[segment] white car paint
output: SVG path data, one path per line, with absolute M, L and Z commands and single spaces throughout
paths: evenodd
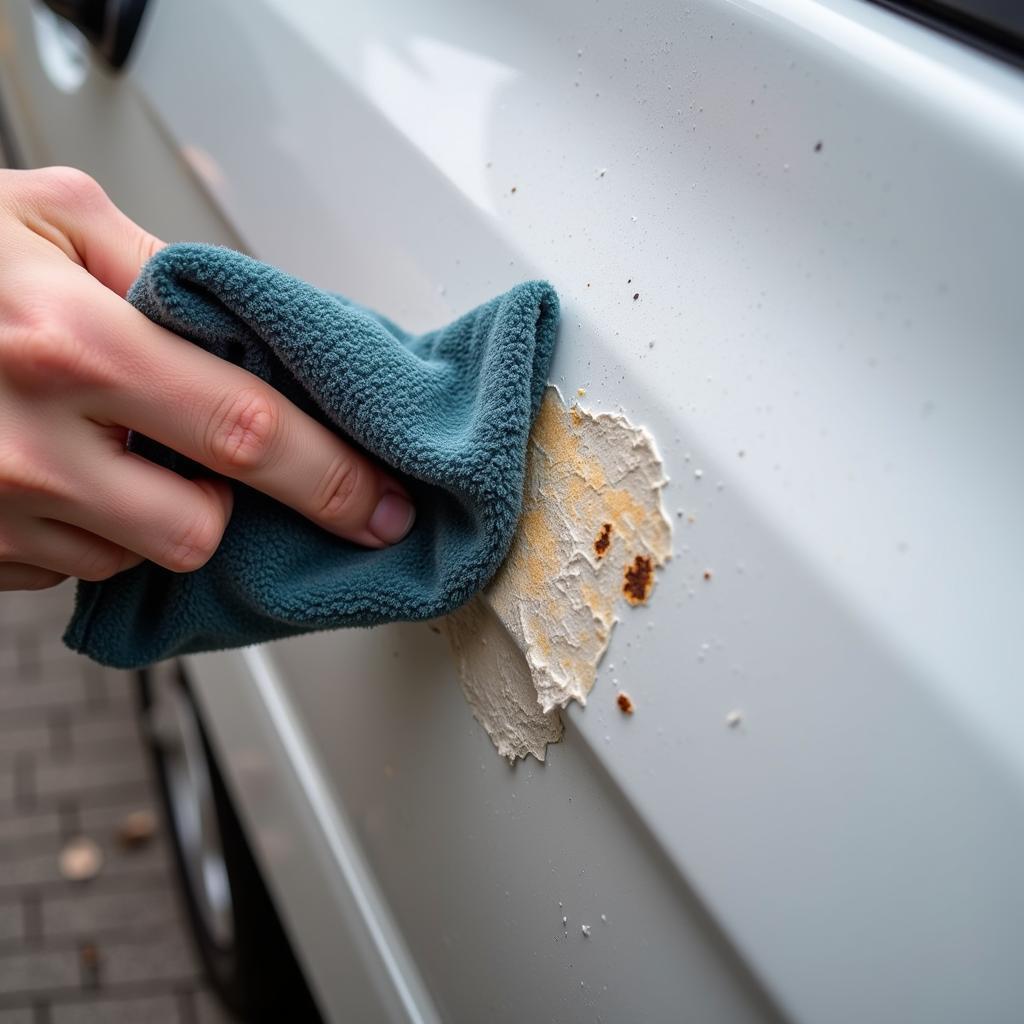
M 548 276 L 564 299 L 564 320 L 553 380 L 650 428 L 665 458 L 676 521 L 675 553 L 650 607 L 622 620 L 586 710 L 574 708 L 546 766 L 501 764 L 463 702 L 445 644 L 422 625 L 316 636 L 188 661 L 243 813 L 329 1019 L 576 1020 L 1013 1021 L 1024 996 L 1021 789 L 1024 752 L 1017 626 L 1024 599 L 1024 549 L 1015 525 L 1022 495 L 1020 238 L 1024 237 L 1024 79 L 1019 71 L 864 2 L 795 0 L 518 4 L 154 0 L 127 76 L 111 82 L 94 71 L 72 95 L 56 88 L 38 117 L 45 74 L 32 52 L 5 55 L 3 91 L 39 162 L 62 160 L 89 168 L 134 216 L 168 235 L 234 240 L 259 256 L 380 309 L 412 329 L 434 326 L 526 276 Z M 636 698 L 637 714 L 625 720 L 613 706 L 613 676 Z M 6 0 L 3 17 L 28 39 L 17 3 Z

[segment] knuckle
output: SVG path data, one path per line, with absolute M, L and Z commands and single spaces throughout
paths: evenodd
M 252 470 L 264 467 L 271 457 L 277 433 L 279 416 L 275 402 L 261 389 L 247 388 L 230 396 L 220 405 L 211 418 L 208 426 L 205 447 L 216 466 L 225 466 L 235 470 Z
M 100 368 L 100 359 L 94 355 L 73 330 L 61 323 L 60 318 L 50 312 L 40 311 L 25 317 L 26 321 L 16 329 L 6 332 L 0 348 L 0 368 L 7 379 L 18 388 L 31 392 L 42 390 L 50 391 L 64 387 L 100 382 L 106 377 Z
M 174 572 L 189 572 L 198 569 L 208 561 L 218 546 L 222 532 L 222 528 L 211 514 L 207 513 L 188 523 L 171 535 L 166 556 L 162 563 Z
M 59 497 L 65 495 L 65 488 L 61 486 L 60 481 L 44 462 L 30 447 L 8 440 L 6 444 L 0 448 L 0 496 L 13 497 L 22 496 Z
M 347 454 L 339 454 L 333 458 L 316 491 L 314 506 L 317 513 L 322 517 L 334 519 L 345 516 L 352 508 L 360 492 L 360 482 L 362 474 L 358 460 Z
M 34 172 L 34 183 L 41 198 L 55 205 L 76 207 L 84 204 L 106 201 L 106 194 L 96 180 L 80 169 L 66 166 L 53 166 Z

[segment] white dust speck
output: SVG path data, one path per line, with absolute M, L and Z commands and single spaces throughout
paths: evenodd
M 589 925 L 583 924 L 581 927 L 581 932 L 583 936 L 589 938 L 591 934 L 591 929 Z
M 733 729 L 738 728 L 743 719 L 742 711 L 735 709 L 727 713 L 725 721 L 728 727 Z

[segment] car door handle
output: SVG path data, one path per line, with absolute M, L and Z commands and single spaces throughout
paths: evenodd
M 146 6 L 146 0 L 44 0 L 45 5 L 73 25 L 85 36 L 95 50 L 110 67 L 118 70 L 125 64 L 134 41 Z

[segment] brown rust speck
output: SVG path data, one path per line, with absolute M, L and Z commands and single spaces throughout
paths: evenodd
M 635 707 L 633 702 L 629 695 L 621 691 L 615 699 L 620 710 L 625 714 L 630 715 L 634 713 Z
M 712 578 L 712 572 L 709 568 L 703 571 L 703 579 L 706 581 L 710 581 Z
M 612 524 L 607 522 L 602 525 L 600 532 L 594 542 L 594 550 L 598 559 L 603 558 L 610 546 L 611 542 Z
M 624 573 L 623 593 L 630 604 L 637 605 L 646 602 L 652 588 L 654 579 L 654 571 L 652 559 L 644 555 L 637 555 L 632 563 L 626 566 Z

